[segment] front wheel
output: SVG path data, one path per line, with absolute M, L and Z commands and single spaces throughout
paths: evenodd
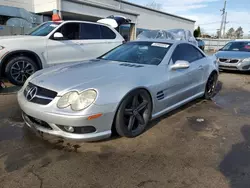
M 18 56 L 20 57 L 15 57 L 11 59 L 10 60 L 7 64 L 7 65 L 5 69 L 5 74 L 7 78 L 11 83 L 15 85 L 22 86 L 28 78 L 30 76 L 38 70 L 37 64 L 31 59 L 27 57 L 23 56 Z
M 216 73 L 212 73 L 209 77 L 206 85 L 205 91 L 204 98 L 208 100 L 214 97 L 216 93 L 216 87 L 218 79 L 218 75 Z
M 152 109 L 152 105 L 151 98 L 147 91 L 143 90 L 144 89 L 140 89 L 132 92 L 124 98 L 124 99 L 118 109 L 115 120 L 115 126 L 117 133 L 121 136 L 129 137 L 130 138 L 135 137 L 143 133 L 151 117 Z

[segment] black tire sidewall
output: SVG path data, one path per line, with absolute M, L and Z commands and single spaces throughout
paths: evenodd
M 34 67 L 35 73 L 38 69 L 38 67 L 36 63 L 31 59 L 25 56 L 16 56 L 18 57 L 14 57 L 10 59 L 5 68 L 5 75 L 9 81 L 13 84 L 19 86 L 21 86 L 25 83 L 18 82 L 13 78 L 12 77 L 10 73 L 11 69 L 11 68 L 16 61 L 23 61 L 21 60 L 27 61 Z
M 209 79 L 213 76 L 215 76 L 216 81 L 216 85 L 217 85 L 218 79 L 218 75 L 215 73 L 211 73 L 213 74 L 209 74 L 211 75 L 209 76 L 206 84 L 204 98 L 207 100 L 211 100 L 209 99 L 213 98 L 216 94 L 215 90 L 212 95 L 209 95 L 207 90 L 207 86 Z M 215 89 L 216 91 L 216 88 Z
M 124 98 L 119 107 L 116 114 L 115 121 L 115 127 L 118 134 L 125 137 L 132 138 L 137 136 L 143 133 L 145 130 L 151 118 L 152 112 L 152 105 L 151 98 L 147 91 L 143 89 L 139 89 L 131 92 Z M 135 132 L 131 132 L 127 130 L 127 126 L 124 123 L 123 116 L 124 110 L 127 104 L 131 99 L 134 96 L 142 92 L 143 92 L 147 95 L 148 101 L 149 101 L 148 106 L 149 111 L 146 119 L 145 120 L 145 124 L 142 126 Z

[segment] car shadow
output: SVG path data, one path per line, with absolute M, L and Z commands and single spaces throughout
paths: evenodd
M 180 112 L 185 110 L 194 105 L 200 102 L 205 101 L 205 99 L 201 98 L 199 98 L 184 105 L 164 115 L 151 121 L 148 126 L 146 130 L 147 131 L 152 128 L 156 125 L 161 121 L 164 119 L 168 118 Z M 219 93 L 223 87 L 223 83 L 219 81 L 218 81 L 215 92 L 215 95 Z
M 245 125 L 241 128 L 241 132 L 244 138 L 244 141 L 240 143 L 236 144 L 233 145 L 231 150 L 224 158 L 221 162 L 219 166 L 219 169 L 222 174 L 230 181 L 231 188 L 244 188 L 249 187 L 250 183 L 250 125 Z
M 155 118 L 157 119 L 151 121 L 144 132 L 145 132 L 152 128 L 156 125 L 161 121 L 166 118 L 168 118 L 182 111 L 187 109 L 192 106 L 202 101 L 204 101 L 205 100 L 201 98 L 190 102 L 177 109 L 165 114 L 158 118 Z M 113 125 L 112 132 L 112 136 L 103 140 L 97 141 L 92 141 L 96 143 L 101 142 L 107 142 L 113 140 L 119 139 L 120 138 Z M 216 87 L 215 94 L 216 94 L 220 92 L 223 86 L 223 83 L 219 81 L 218 82 Z

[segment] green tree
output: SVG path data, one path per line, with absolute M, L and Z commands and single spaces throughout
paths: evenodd
M 195 32 L 193 34 L 195 38 L 199 37 L 199 34 L 197 29 L 193 31 Z
M 198 37 L 202 36 L 201 35 L 201 29 L 199 25 L 197 29 L 198 33 Z
M 195 38 L 202 36 L 201 35 L 201 30 L 199 26 L 198 27 L 198 28 L 194 30 L 194 34 L 193 32 Z

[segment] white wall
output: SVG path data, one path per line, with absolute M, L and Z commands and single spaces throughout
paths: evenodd
M 34 12 L 37 13 L 50 12 L 54 10 L 52 9 L 56 9 L 58 8 L 57 5 L 57 0 L 33 0 L 34 8 Z
M 9 6 L 21 8 L 27 9 L 25 10 L 30 11 L 32 12 L 33 10 L 33 0 L 0 0 L 0 5 Z
M 131 15 L 124 13 L 117 12 L 114 10 L 104 9 L 97 7 L 85 4 L 68 1 L 62 1 L 62 11 L 68 12 L 71 13 L 86 15 L 95 17 L 104 18 L 111 15 L 116 15 L 118 14 L 126 17 L 134 21 L 136 20 L 136 16 L 135 15 Z
M 185 19 L 179 18 L 175 16 L 169 15 L 140 7 L 132 5 L 128 3 L 122 1 L 121 4 L 121 10 L 132 12 L 140 14 L 138 18 L 137 23 L 138 23 L 137 28 L 152 29 L 165 29 L 180 28 L 187 29 L 192 31 L 194 30 L 195 22 L 190 21 Z M 121 3 L 116 0 L 79 0 L 77 1 L 89 2 L 96 3 L 94 4 L 104 5 L 118 9 L 119 9 L 119 4 Z M 77 12 L 82 12 L 82 14 L 87 13 L 98 15 L 102 17 L 106 15 L 101 15 L 103 11 L 102 10 L 101 12 L 99 8 L 99 12 L 98 14 L 98 9 L 93 11 L 89 9 L 87 10 L 82 10 L 84 9 L 83 5 L 78 4 L 74 3 L 77 10 L 80 10 Z M 64 0 L 64 9 L 68 9 L 67 10 L 71 9 L 71 12 L 74 12 L 75 9 L 71 3 L 66 3 L 66 0 Z M 110 14 L 116 14 L 118 13 L 110 12 Z M 69 4 L 70 4 L 70 8 L 69 9 Z

